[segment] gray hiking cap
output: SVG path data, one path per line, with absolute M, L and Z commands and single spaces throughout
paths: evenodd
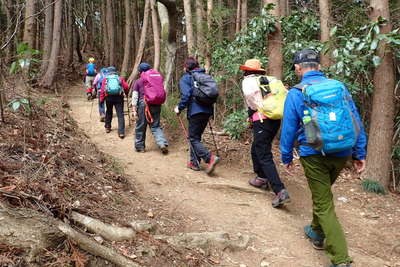
M 320 62 L 320 57 L 318 53 L 313 50 L 309 49 L 306 49 L 296 52 L 294 56 L 292 70 L 296 69 L 295 68 L 294 65 L 296 64 L 308 62 L 317 63 L 319 64 Z

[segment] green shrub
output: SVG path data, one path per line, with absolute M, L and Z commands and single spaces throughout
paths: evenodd
M 385 188 L 380 184 L 376 181 L 374 180 L 367 179 L 363 180 L 362 184 L 361 184 L 364 191 L 372 193 L 381 194 L 386 194 Z
M 247 119 L 248 115 L 246 110 L 239 110 L 234 112 L 227 116 L 227 117 L 223 124 L 224 130 L 227 134 L 228 133 L 231 138 L 237 140 L 241 138 L 242 134 L 246 131 L 247 127 Z

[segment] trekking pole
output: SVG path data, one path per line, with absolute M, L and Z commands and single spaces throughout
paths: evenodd
M 127 110 L 128 114 L 129 126 L 131 126 L 131 119 L 129 105 L 129 99 L 128 95 L 126 95 L 127 103 Z
M 212 137 L 213 141 L 216 151 L 216 155 L 219 156 L 219 151 L 215 138 L 213 131 L 213 130 L 210 120 L 209 123 L 210 130 Z
M 195 151 L 193 146 L 191 142 L 190 141 L 189 135 L 187 130 L 180 116 L 179 115 L 178 113 L 177 115 L 178 119 L 183 130 L 185 134 L 187 140 L 191 149 L 193 152 L 195 156 L 197 165 L 200 167 L 200 162 L 198 161 L 198 157 L 196 151 Z

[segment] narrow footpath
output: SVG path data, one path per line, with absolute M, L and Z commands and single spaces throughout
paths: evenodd
M 113 118 L 113 129 L 111 133 L 105 133 L 103 123 L 99 122 L 97 99 L 92 103 L 85 100 L 81 84 L 68 89 L 72 116 L 99 149 L 117 159 L 125 168 L 125 172 L 133 177 L 141 194 L 149 194 L 160 199 L 170 207 L 170 213 L 184 214 L 187 219 L 185 231 L 226 231 L 233 236 L 248 235 L 253 239 L 246 250 L 233 252 L 226 251 L 222 253 L 221 264 L 216 266 L 239 266 L 244 263 L 247 267 L 257 267 L 263 262 L 264 266 L 281 267 L 297 266 L 302 267 L 322 267 L 329 266 L 329 261 L 323 252 L 314 250 L 302 234 L 303 226 L 309 222 L 311 215 L 311 206 L 309 190 L 302 175 L 290 176 L 280 167 L 284 182 L 288 185 L 288 190 L 292 198 L 292 203 L 281 209 L 273 209 L 270 204 L 272 197 L 271 193 L 255 189 L 247 185 L 247 181 L 251 176 L 249 169 L 243 170 L 224 166 L 223 159 L 212 178 L 203 173 L 192 171 L 186 168 L 187 152 L 186 143 L 173 142 L 180 145 L 171 145 L 169 155 L 162 155 L 154 143 L 150 132 L 147 131 L 147 153 L 135 153 L 133 146 L 133 125 L 129 126 L 127 116 L 126 121 L 127 130 L 125 139 L 118 138 L 116 131 L 117 118 Z M 356 267 L 373 267 L 394 266 L 390 258 L 389 248 L 393 248 L 395 240 L 400 241 L 398 226 L 389 233 L 382 233 L 378 219 L 371 219 L 361 215 L 365 208 L 362 203 L 352 199 L 350 192 L 359 190 L 356 184 L 344 185 L 349 194 L 343 196 L 352 201 L 336 201 L 338 215 L 343 223 L 347 235 L 352 257 L 354 258 Z M 400 210 L 393 217 L 399 218 Z M 336 199 L 343 195 L 336 195 Z M 395 220 L 392 224 L 399 224 Z

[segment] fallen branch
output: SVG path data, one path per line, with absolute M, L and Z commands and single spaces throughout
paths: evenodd
M 71 214 L 71 219 L 88 228 L 90 231 L 95 233 L 110 241 L 117 241 L 130 240 L 135 237 L 136 233 L 133 228 L 115 226 L 101 222 L 101 221 L 73 211 Z
M 128 267 L 126 266 L 138 267 L 142 266 L 128 259 L 120 254 L 116 252 L 112 249 L 108 248 L 97 243 L 97 242 L 78 232 L 72 228 L 67 224 L 60 222 L 58 225 L 58 229 L 68 237 L 76 242 L 77 245 L 82 249 L 94 255 L 98 256 L 119 266 Z

